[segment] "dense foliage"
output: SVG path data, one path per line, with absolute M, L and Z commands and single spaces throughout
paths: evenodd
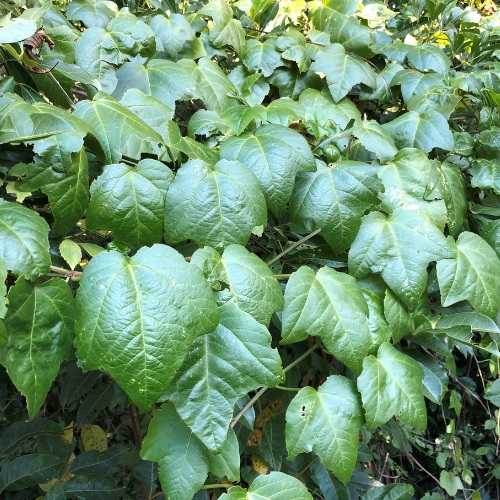
M 312 0 L 212 0 L 208 2 L 188 0 L 76 0 L 66 3 L 2 0 L 0 26 L 0 263 L 0 496 L 7 500 L 46 499 L 294 500 L 499 498 L 500 401 L 500 123 L 500 21 L 493 2 Z

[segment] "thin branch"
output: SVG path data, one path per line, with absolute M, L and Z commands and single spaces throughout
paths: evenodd
M 305 472 L 319 459 L 319 455 L 318 455 L 305 467 L 294 477 L 297 478 L 303 474 Z
M 435 481 L 438 485 L 441 485 L 440 481 L 432 474 L 428 471 L 415 459 L 411 453 L 409 453 L 409 455 L 411 458 L 419 468 Z
M 79 271 L 73 271 L 60 267 L 50 265 L 50 270 L 54 271 L 56 273 L 63 275 L 67 277 L 72 277 L 75 281 L 79 279 L 83 273 Z
M 296 242 L 291 245 L 286 249 L 274 258 L 267 262 L 267 265 L 270 266 L 275 262 L 292 250 L 294 248 L 298 246 L 304 242 L 308 240 L 317 234 L 321 231 L 321 228 L 319 228 L 314 231 L 308 235 Z

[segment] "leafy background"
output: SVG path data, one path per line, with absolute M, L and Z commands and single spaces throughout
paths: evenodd
M 305 0 L 119 1 L 82 0 L 48 3 L 5 0 L 0 3 L 0 365 L 0 496 L 9 499 L 58 499 L 283 500 L 500 498 L 498 455 L 500 439 L 500 331 L 497 318 L 500 307 L 500 66 L 499 60 L 500 22 L 494 2 Z

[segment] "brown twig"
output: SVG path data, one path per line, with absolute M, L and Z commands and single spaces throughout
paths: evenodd
M 319 456 L 316 456 L 311 462 L 298 473 L 295 477 L 296 478 L 300 477 L 303 473 L 307 471 L 319 458 Z
M 411 453 L 408 454 L 418 467 L 430 477 L 439 485 L 441 484 L 439 480 L 432 474 L 428 471 L 415 459 Z

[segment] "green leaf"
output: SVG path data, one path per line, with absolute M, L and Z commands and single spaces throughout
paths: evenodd
M 82 217 L 88 204 L 89 193 L 88 170 L 88 164 L 81 133 L 67 132 L 37 141 L 34 146 L 34 151 L 42 157 L 44 162 L 31 164 L 18 188 L 24 191 L 32 192 L 39 188 L 43 193 L 47 194 L 55 221 L 53 228 L 54 235 L 66 235 Z
M 325 74 L 329 89 L 333 99 L 337 103 L 347 94 L 354 85 L 361 83 L 373 88 L 377 86 L 374 72 L 368 64 L 361 60 L 347 54 L 343 46 L 337 43 L 326 46 L 322 51 L 318 51 L 310 69 L 315 72 Z
M 118 82 L 113 65 L 119 66 L 129 59 L 148 51 L 149 46 L 153 41 L 153 53 L 155 47 L 153 31 L 138 18 L 120 15 L 112 20 L 105 29 L 98 27 L 93 27 L 84 31 L 76 46 L 75 60 L 76 64 L 85 70 L 99 81 L 104 92 L 111 94 L 115 89 Z
M 7 368 L 9 375 L 19 391 L 26 397 L 29 417 L 34 418 L 42 405 L 52 384 L 59 371 L 60 362 L 71 357 L 73 351 L 72 346 L 74 331 L 75 314 L 72 294 L 67 284 L 62 279 L 53 279 L 39 286 L 27 281 L 22 276 L 9 291 L 9 308 L 5 318 L 5 326 L 8 334 L 7 343 L 0 353 L 0 363 Z
M 287 127 L 292 123 L 304 118 L 306 114 L 304 107 L 298 102 L 288 98 L 279 98 L 281 99 L 276 99 L 267 106 L 267 122 Z
M 410 46 L 407 54 L 408 60 L 411 64 L 421 71 L 431 70 L 437 73 L 446 73 L 451 67 L 452 63 L 448 56 L 438 47 L 429 43 L 424 43 L 423 45 L 417 46 Z
M 244 105 L 235 105 L 237 106 L 232 106 L 223 111 L 220 116 L 224 120 L 229 124 L 237 136 L 242 134 L 251 123 L 267 121 L 267 111 L 263 106 L 259 105 L 251 107 Z
M 195 251 L 190 262 L 200 268 L 212 287 L 221 290 L 221 282 L 229 285 L 229 290 L 224 290 L 219 293 L 219 300 L 233 302 L 243 311 L 248 313 L 261 324 L 268 327 L 273 313 L 283 309 L 284 300 L 279 283 L 273 278 L 273 274 L 266 264 L 257 256 L 247 251 L 242 245 L 231 245 L 225 249 L 222 256 L 212 248 L 208 247 Z
M 233 487 L 220 497 L 220 500 L 255 500 L 259 499 L 266 500 L 283 500 L 287 499 L 300 500 L 312 500 L 312 497 L 302 482 L 296 478 L 280 472 L 273 472 L 265 476 L 259 475 L 252 483 L 248 491 L 238 486 Z
M 201 15 L 212 17 L 214 24 L 210 27 L 209 36 L 209 41 L 214 47 L 219 48 L 225 45 L 231 45 L 241 59 L 245 56 L 245 33 L 240 21 L 233 18 L 233 12 L 230 5 L 223 0 L 213 0 L 202 7 L 198 12 Z
M 270 211 L 277 216 L 283 211 L 291 196 L 293 189 L 296 173 L 303 171 L 312 172 L 316 170 L 316 164 L 308 144 L 304 137 L 293 130 L 278 125 L 270 124 L 259 127 L 255 134 L 246 133 L 238 137 L 229 138 L 221 145 L 221 157 L 230 160 L 237 160 L 249 167 L 260 181 L 266 202 Z
M 424 372 L 424 376 L 422 389 L 423 395 L 436 404 L 441 404 L 443 395 L 448 389 L 448 374 L 443 366 L 437 361 L 430 356 L 422 352 L 414 350 L 404 351 L 419 363 Z
M 193 160 L 186 163 L 178 172 L 174 181 L 169 190 L 165 207 L 165 242 L 175 243 L 189 239 L 194 240 L 200 247 L 207 245 L 220 249 L 232 244 L 246 244 L 255 226 L 266 225 L 267 219 L 266 204 L 258 180 L 250 169 L 238 162 L 222 160 L 212 166 L 200 161 Z
M 231 128 L 225 120 L 221 119 L 215 111 L 211 111 L 200 109 L 191 116 L 188 126 L 188 135 L 193 138 L 197 135 L 203 135 L 208 137 L 213 134 L 221 133 L 225 135 L 231 131 Z
M 82 372 L 82 370 L 76 366 L 75 366 L 73 370 L 66 376 L 61 386 L 61 389 L 59 393 L 59 398 L 62 408 L 74 401 L 81 398 L 83 396 L 93 387 L 95 383 L 100 377 L 100 372 L 96 371 Z
M 168 189 L 174 180 L 174 176 L 170 169 L 160 162 L 152 159 L 141 160 L 134 168 L 122 164 L 106 166 L 102 175 L 91 186 L 92 198 L 86 214 L 86 228 L 91 229 L 104 229 L 113 231 L 114 238 L 136 249 L 145 246 L 150 246 L 161 241 L 163 234 L 165 203 L 165 197 Z
M 87 243 L 78 243 L 83 250 L 91 257 L 93 257 L 99 253 L 106 250 L 98 245 Z
M 343 376 L 329 376 L 317 391 L 311 387 L 304 387 L 291 402 L 286 413 L 286 437 L 289 459 L 293 459 L 299 453 L 313 451 L 319 455 L 323 464 L 334 472 L 337 477 L 345 483 L 349 482 L 357 460 L 359 432 L 363 424 L 363 414 L 360 397 L 353 382 Z
M 495 319 L 500 308 L 500 291 L 498 285 L 500 281 L 500 261 L 493 249 L 478 235 L 468 232 L 462 232 L 459 237 L 456 244 L 456 255 L 452 258 L 438 262 L 437 267 L 438 279 L 444 308 L 462 300 L 468 300 L 476 311 Z
M 206 58 L 201 58 L 193 74 L 196 79 L 196 87 L 203 97 L 203 101 L 207 109 L 215 112 L 220 113 L 229 107 L 238 104 L 237 100 L 226 96 L 228 93 L 236 89 L 226 75 L 218 65 L 212 61 Z
M 172 403 L 165 403 L 162 408 L 154 413 L 141 449 L 141 459 L 158 462 L 159 466 L 159 477 L 162 488 L 169 500 L 189 500 L 198 491 L 205 481 L 209 471 L 216 476 L 221 477 L 227 476 L 231 481 L 239 480 L 239 465 L 240 461 L 238 445 L 234 432 L 230 430 L 226 443 L 220 454 L 215 454 L 209 451 L 205 446 L 193 433 L 180 417 L 176 411 Z
M 432 86 L 444 86 L 444 75 L 436 73 L 424 73 L 414 70 L 402 70 L 396 74 L 392 80 L 391 85 L 400 85 L 404 101 L 408 102 L 412 95 L 416 95 L 424 93 L 426 89 Z
M 456 89 L 449 87 L 438 87 L 430 87 L 426 89 L 425 93 L 418 94 L 412 97 L 408 100 L 407 107 L 408 111 L 414 111 L 420 113 L 431 113 L 436 112 L 441 114 L 445 119 L 449 119 L 450 114 L 454 111 L 456 106 L 460 100 L 460 97 L 455 94 Z
M 262 431 L 262 436 L 260 450 L 265 460 L 273 470 L 280 471 L 282 465 L 283 457 L 286 445 L 285 430 L 285 413 L 282 412 L 277 415 L 270 418 L 264 424 Z
M 361 224 L 361 216 L 368 210 L 377 206 L 380 202 L 378 195 L 383 189 L 375 168 L 366 163 L 349 161 L 342 161 L 330 167 L 321 162 L 317 162 L 317 171 L 313 173 L 299 173 L 297 177 L 295 187 L 291 197 L 289 211 L 291 220 L 295 222 L 305 222 L 310 219 L 322 230 L 321 235 L 330 245 L 336 253 L 340 253 L 349 247 L 354 240 Z
M 92 450 L 81 453 L 72 461 L 68 471 L 72 474 L 79 474 L 98 475 L 103 473 L 107 473 L 115 471 L 122 460 L 128 449 L 123 446 L 118 445 L 114 445 L 104 452 L 100 453 L 96 450 Z
M 431 261 L 449 258 L 454 256 L 444 236 L 428 217 L 417 211 L 407 211 L 403 209 L 397 209 L 392 215 L 387 218 L 380 212 L 372 212 L 368 215 L 363 217 L 361 227 L 349 253 L 349 273 L 358 278 L 365 276 L 370 272 L 381 273 L 382 277 L 395 293 L 399 297 L 411 308 L 415 307 L 426 286 L 427 280 L 427 267 Z
M 372 488 L 363 495 L 362 500 L 412 500 L 414 493 L 414 489 L 411 485 L 407 484 L 388 484 L 386 485 Z
M 329 0 L 321 3 L 314 9 L 311 20 L 314 28 L 319 31 L 330 32 L 335 23 L 346 17 L 350 16 L 358 11 L 360 3 L 355 0 Z
M 196 35 L 193 29 L 187 20 L 182 15 L 173 13 L 168 17 L 161 15 L 155 16 L 150 22 L 150 27 L 155 34 L 158 40 L 160 40 L 163 46 L 160 50 L 164 50 L 173 58 L 180 52 L 186 42 L 191 41 L 196 39 Z
M 483 239 L 494 249 L 496 254 L 500 259 L 500 220 L 487 221 L 489 222 L 484 223 L 480 234 Z
M 264 77 L 269 77 L 277 67 L 284 65 L 281 55 L 276 49 L 276 39 L 268 39 L 263 43 L 258 40 L 250 39 L 246 41 L 245 49 L 246 48 L 243 62 L 249 71 L 254 72 L 261 71 Z
M 218 453 L 223 449 L 236 401 L 248 393 L 263 386 L 273 387 L 284 380 L 280 359 L 277 350 L 271 349 L 271 337 L 267 329 L 233 303 L 228 303 L 220 308 L 220 323 L 215 331 L 195 340 L 184 362 L 164 397 L 174 403 L 177 411 L 184 421 L 209 450 Z
M 469 173 L 472 175 L 471 186 L 479 188 L 483 190 L 493 189 L 498 195 L 500 192 L 500 165 L 499 161 L 495 159 L 489 160 L 483 158 L 479 158 L 474 161 Z
M 67 26 L 60 26 L 55 28 L 46 28 L 45 32 L 55 44 L 53 51 L 52 52 L 46 43 L 40 48 L 40 53 L 44 60 L 49 61 L 56 58 L 64 63 L 71 64 L 75 61 L 76 34 Z
M 11 13 L 7 12 L 0 20 L 0 44 L 8 44 L 18 42 L 30 37 L 36 32 L 37 28 L 36 20 L 26 19 L 21 16 L 11 20 Z
M 283 53 L 280 54 L 283 59 L 296 62 L 299 70 L 302 73 L 308 70 L 311 63 L 311 60 L 306 49 L 306 39 L 304 35 L 298 31 L 292 30 L 284 33 L 276 40 L 276 48 Z
M 6 455 L 12 452 L 25 441 L 26 441 L 34 437 L 51 435 L 52 436 L 61 436 L 64 432 L 62 427 L 55 422 L 47 419 L 39 418 L 35 418 L 29 421 L 20 420 L 7 427 L 2 433 L 0 440 L 0 452 L 2 455 Z
M 306 73 L 301 73 L 295 68 L 290 69 L 286 68 L 277 68 L 269 78 L 268 82 L 278 88 L 280 97 L 288 97 L 292 99 L 298 99 L 303 91 L 310 88 L 321 90 L 322 85 L 320 76 L 309 69 Z
M 63 240 L 60 245 L 59 248 L 61 255 L 68 264 L 73 271 L 82 259 L 82 252 L 80 246 L 72 240 Z
M 399 342 L 403 337 L 415 329 L 414 321 L 412 315 L 408 310 L 406 306 L 390 288 L 387 288 L 384 300 L 384 314 L 387 321 L 392 332 L 392 337 L 395 343 Z
M 375 154 L 378 159 L 383 163 L 390 161 L 398 151 L 391 137 L 378 123 L 373 120 L 368 121 L 364 121 L 354 127 L 352 131 L 353 135 L 357 136 L 364 147 Z
M 31 454 L 19 457 L 4 465 L 0 474 L 0 493 L 5 490 L 18 491 L 41 483 L 45 483 L 58 476 L 62 475 L 65 471 L 66 463 L 60 459 L 52 455 L 42 454 Z
M 441 191 L 432 197 L 427 195 L 433 190 L 430 186 L 435 187 L 436 179 L 440 181 L 442 177 L 439 167 L 439 162 L 430 160 L 419 149 L 408 148 L 398 151 L 393 161 L 381 166 L 375 167 L 386 191 L 380 195 L 384 211 L 391 213 L 400 208 L 410 211 L 419 211 L 427 215 L 432 222 L 443 230 L 447 220 L 447 208 L 445 202 L 441 199 L 432 199 L 442 197 Z
M 162 142 L 162 137 L 133 113 L 114 99 L 103 92 L 99 92 L 92 101 L 81 101 L 76 105 L 74 114 L 91 125 L 95 130 L 99 141 L 104 151 L 107 164 L 115 163 L 120 160 L 122 154 L 139 160 L 141 153 L 150 151 L 151 147 Z
M 373 53 L 368 46 L 373 43 L 372 36 L 373 30 L 367 26 L 363 25 L 354 17 L 341 17 L 338 21 L 332 24 L 331 42 L 342 44 L 346 51 L 354 53 L 364 57 L 369 58 L 373 56 Z
M 189 69 L 182 65 L 171 61 L 157 59 L 153 59 L 148 62 L 146 67 L 136 61 L 124 63 L 116 72 L 116 76 L 118 83 L 112 97 L 120 101 L 129 89 L 136 89 L 160 101 L 173 110 L 177 100 L 182 100 L 195 99 L 200 97 L 200 92 L 198 92 L 196 79 Z
M 67 14 L 67 18 L 74 21 L 82 21 L 88 29 L 89 28 L 96 27 L 105 28 L 112 19 L 117 15 L 118 9 L 115 3 L 110 1 L 90 0 L 74 0 L 68 4 Z
M 320 336 L 327 349 L 337 358 L 356 373 L 360 373 L 364 359 L 370 348 L 371 339 L 367 321 L 368 307 L 361 290 L 353 277 L 326 267 L 321 268 L 316 275 L 311 268 L 304 266 L 290 276 L 285 293 L 285 303 L 282 319 L 282 344 L 288 344 L 304 340 L 309 335 Z
M 89 393 L 78 408 L 76 422 L 77 427 L 79 428 L 94 421 L 97 417 L 99 413 L 107 407 L 111 403 L 114 396 L 114 383 L 103 385 Z
M 484 393 L 484 398 L 492 402 L 495 406 L 500 407 L 500 379 L 496 379 L 492 384 L 488 386 Z
M 453 472 L 449 471 L 442 470 L 440 476 L 440 485 L 450 496 L 455 497 L 458 490 L 463 490 L 463 485 L 459 477 L 454 474 Z
M 124 487 L 118 487 L 116 481 L 112 477 L 105 475 L 77 475 L 62 483 L 62 488 L 67 498 L 85 498 L 85 500 L 117 500 L 123 497 L 124 491 Z
M 427 427 L 427 413 L 422 392 L 422 381 L 424 377 L 424 372 L 418 363 L 407 355 L 401 353 L 389 343 L 383 343 L 376 356 L 369 356 L 364 360 L 362 373 L 358 378 L 357 385 L 361 395 L 366 414 L 366 422 L 369 429 L 373 429 L 384 424 L 394 416 L 407 423 L 422 430 Z
M 9 302 L 7 298 L 7 287 L 6 282 L 8 273 L 8 269 L 2 259 L 0 259 L 0 319 L 4 318 L 7 311 L 7 307 Z M 0 440 L 1 442 L 1 437 Z
M 8 269 L 17 274 L 21 274 L 32 280 L 47 273 L 51 264 L 49 250 L 48 233 L 49 229 L 48 225 L 40 215 L 19 204 L 7 202 L 0 199 L 0 242 L 0 258 Z
M 467 209 L 467 184 L 464 176 L 456 165 L 447 162 L 443 162 L 439 169 L 442 174 L 441 179 L 443 186 L 443 197 L 447 210 L 447 224 L 449 231 L 452 236 L 457 236 L 462 226 Z
M 218 323 L 218 312 L 213 294 L 199 270 L 185 262 L 182 256 L 173 249 L 164 245 L 155 245 L 151 248 L 144 247 L 130 259 L 114 251 L 101 253 L 95 256 L 86 267 L 82 276 L 77 296 L 76 341 L 78 356 L 87 370 L 105 368 L 123 389 L 140 408 L 145 410 L 165 391 L 185 357 L 194 338 L 214 330 Z M 114 334 L 119 321 L 120 336 Z
M 383 126 L 392 137 L 397 148 L 417 148 L 426 153 L 430 152 L 433 148 L 438 147 L 445 150 L 453 150 L 454 146 L 454 139 L 446 119 L 441 114 L 433 112 L 420 114 L 414 111 L 410 111 Z
M 306 113 L 306 120 L 314 119 L 319 122 L 327 124 L 330 121 L 344 129 L 349 123 L 353 119 L 357 122 L 361 121 L 361 114 L 352 101 L 347 98 L 341 99 L 336 105 L 333 101 L 327 90 L 320 91 L 310 88 L 303 91 L 300 95 L 300 103 L 304 106 Z

